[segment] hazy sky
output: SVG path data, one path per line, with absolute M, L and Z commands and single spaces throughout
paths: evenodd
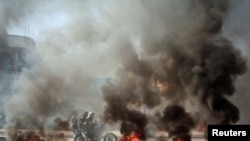
M 61 7 L 54 2 L 47 2 L 40 6 L 30 14 L 28 14 L 25 18 L 21 20 L 17 23 L 10 23 L 7 29 L 9 34 L 25 35 L 25 34 L 29 36 L 38 41 L 43 39 L 45 37 L 44 32 L 48 31 L 55 30 L 63 26 L 66 26 L 69 22 L 73 20 L 70 15 L 75 13 L 69 13 L 65 7 Z M 224 32 L 237 43 L 239 48 L 243 49 L 243 46 L 247 46 L 244 44 L 248 44 L 248 40 L 244 37 L 248 37 L 250 33 L 250 29 L 248 26 L 250 23 L 250 2 L 247 0 L 231 0 L 231 8 L 230 10 L 224 26 Z M 94 20 L 98 20 L 98 9 L 94 6 L 91 11 L 93 13 L 88 13 Z M 242 36 L 244 38 L 238 38 Z
M 8 33 L 10 34 L 25 35 L 30 37 L 34 39 L 39 41 L 42 38 L 46 36 L 47 35 L 43 35 L 42 32 L 55 29 L 67 24 L 67 23 L 70 19 L 69 20 L 69 15 L 66 14 L 62 11 L 55 11 L 57 10 L 50 12 L 44 12 L 37 10 L 39 11 L 37 11 L 30 15 L 18 24 L 11 24 L 8 29 Z

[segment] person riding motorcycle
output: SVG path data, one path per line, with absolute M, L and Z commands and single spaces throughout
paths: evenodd
M 92 112 L 86 111 L 86 113 L 85 111 L 79 119 L 78 127 L 84 131 L 84 132 L 88 133 L 92 132 L 93 129 L 96 123 L 95 121 L 94 123 L 94 113 Z
M 94 113 L 93 112 L 89 112 L 87 117 L 86 120 L 87 125 L 95 124 L 94 123 Z
M 86 113 L 85 111 L 79 119 L 79 123 L 78 124 L 79 128 L 83 129 L 84 130 L 87 123 L 87 118 L 89 113 L 87 110 Z
M 71 129 L 73 130 L 74 134 L 76 134 L 80 131 L 78 130 L 81 129 L 84 131 L 88 130 L 86 129 L 87 127 L 86 128 L 87 122 L 87 118 L 89 114 L 90 113 L 86 111 L 86 112 L 83 113 L 79 118 L 75 115 L 71 116 L 69 123 Z
M 95 119 L 95 114 L 92 112 L 86 111 L 88 112 L 84 112 L 79 118 L 78 123 L 78 129 L 74 136 L 74 141 L 98 141 L 102 140 L 107 141 L 117 141 L 117 136 L 114 134 L 106 131 L 105 128 L 104 124 L 100 124 L 99 121 L 100 120 Z

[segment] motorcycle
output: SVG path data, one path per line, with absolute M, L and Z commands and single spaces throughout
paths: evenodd
M 74 141 L 102 141 L 100 140 L 107 141 L 117 141 L 117 137 L 114 133 L 108 132 L 106 131 L 105 124 L 96 123 L 90 126 L 88 126 L 84 128 L 78 128 L 77 132 L 75 134 Z

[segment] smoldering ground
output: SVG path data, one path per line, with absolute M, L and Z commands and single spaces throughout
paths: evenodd
M 144 105 L 147 109 L 164 111 L 158 107 L 165 107 L 169 104 L 177 104 L 192 113 L 197 112 L 200 120 L 206 120 L 211 123 L 229 123 L 238 121 L 240 116 L 239 109 L 228 99 L 232 94 L 236 96 L 237 90 L 234 86 L 237 77 L 246 71 L 245 59 L 238 48 L 223 36 L 223 25 L 230 5 L 229 1 L 183 0 L 169 1 L 163 0 L 153 1 L 117 1 L 111 0 L 105 1 L 85 1 L 75 0 L 70 2 L 57 0 L 51 1 L 32 1 L 26 0 L 27 3 L 20 3 L 13 1 L 3 2 L 1 19 L 5 19 L 1 24 L 1 35 L 8 33 L 8 27 L 20 24 L 25 18 L 39 15 L 43 17 L 52 14 L 63 13 L 68 21 L 56 28 L 44 27 L 39 31 L 41 38 L 37 45 L 42 54 L 43 61 L 34 66 L 31 70 L 24 70 L 13 86 L 13 95 L 9 100 L 5 110 L 7 117 L 6 128 L 9 132 L 11 137 L 13 129 L 20 127 L 25 127 L 42 129 L 50 127 L 56 127 L 55 119 L 59 117 L 66 120 L 73 111 L 82 111 L 87 108 L 95 111 L 104 112 L 104 119 L 111 122 L 128 121 L 134 123 L 138 130 L 144 130 L 149 122 L 148 116 L 140 110 Z M 103 88 L 103 95 L 95 95 L 100 93 L 100 89 L 96 88 L 93 78 L 97 76 L 111 77 L 112 81 Z M 184 105 L 191 101 L 191 108 Z M 102 108 L 106 101 L 106 108 Z M 50 22 L 56 20 L 51 18 Z M 221 101 L 225 104 L 220 105 Z M 199 113 L 206 113 L 205 115 Z

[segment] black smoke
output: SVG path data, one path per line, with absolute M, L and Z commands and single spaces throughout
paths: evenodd
M 104 112 L 104 119 L 105 121 L 110 123 L 117 122 L 121 122 L 121 125 L 120 132 L 125 136 L 129 135 L 133 133 L 144 133 L 144 131 L 148 121 L 145 114 L 137 110 L 131 109 L 130 110 L 127 106 L 128 103 L 118 95 L 109 93 L 108 92 L 107 88 L 105 91 L 105 99 L 109 104 L 106 108 Z M 141 138 L 144 138 L 144 135 L 141 135 Z
M 195 14 L 190 14 L 185 22 L 179 23 L 181 28 L 166 35 L 159 39 L 145 31 L 145 35 L 142 35 L 142 42 L 143 56 L 132 49 L 131 44 L 126 44 L 127 49 L 121 49 L 121 53 L 126 51 L 119 74 L 115 83 L 106 85 L 103 91 L 105 100 L 107 104 L 104 114 L 110 118 L 113 122 L 122 121 L 126 121 L 132 114 L 136 115 L 137 112 L 130 110 L 128 105 L 133 105 L 139 112 L 142 105 L 149 109 L 166 107 L 162 105 L 175 104 L 171 106 L 167 106 L 163 112 L 163 116 L 159 115 L 159 121 L 164 121 L 169 122 L 161 129 L 164 129 L 172 134 L 189 133 L 191 129 L 195 127 L 197 122 L 200 122 L 188 115 L 185 111 L 187 108 L 192 113 L 195 108 L 185 107 L 187 102 L 192 101 L 194 107 L 198 108 L 197 113 L 198 119 L 207 123 L 224 124 L 230 124 L 237 123 L 240 118 L 240 110 L 230 100 L 230 96 L 234 95 L 236 90 L 235 85 L 237 77 L 245 73 L 247 68 L 246 64 L 246 60 L 232 42 L 223 36 L 223 21 L 229 9 L 230 2 L 226 0 L 219 1 L 213 0 L 190 0 L 190 5 L 188 5 L 188 12 L 194 12 Z M 180 10 L 183 5 L 178 5 L 176 11 Z M 183 124 L 174 125 L 170 124 L 178 122 Z M 150 7 L 145 1 L 146 8 Z M 194 11 L 189 9 L 196 7 Z
M 164 130 L 168 132 L 169 136 L 174 136 L 189 135 L 191 130 L 191 129 L 195 127 L 195 122 L 191 115 L 186 112 L 184 108 L 178 105 L 170 105 L 166 107 L 165 108 L 162 114 L 158 113 L 160 115 L 157 123 L 156 123 L 161 130 Z

